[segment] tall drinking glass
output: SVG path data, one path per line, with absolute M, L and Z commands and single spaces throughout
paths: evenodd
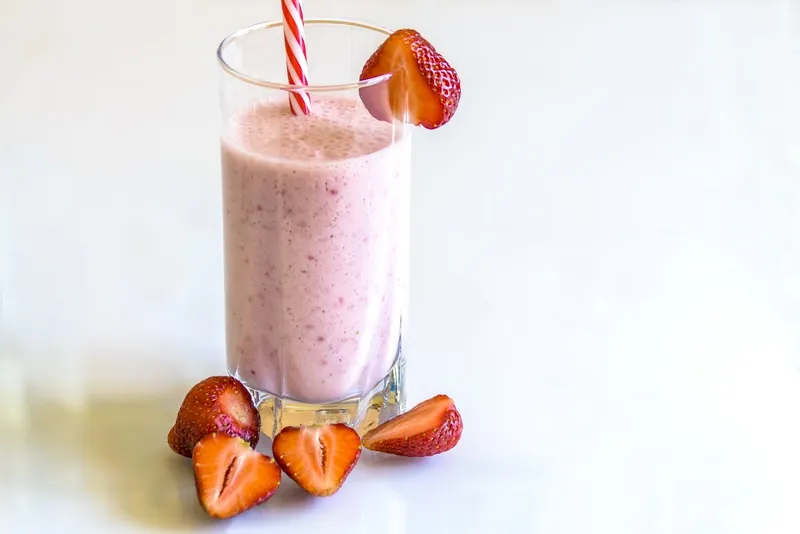
M 361 101 L 371 99 L 370 110 L 388 103 L 388 76 L 359 81 L 362 66 L 391 32 L 375 26 L 342 20 L 307 20 L 305 24 L 310 86 L 287 86 L 282 22 L 260 23 L 237 31 L 220 43 L 222 125 L 221 142 L 223 197 L 227 371 L 249 387 L 262 415 L 264 433 L 273 437 L 282 427 L 339 421 L 350 424 L 362 433 L 404 409 L 404 359 L 402 345 L 407 325 L 410 146 L 410 128 L 401 121 L 388 122 L 374 118 Z M 289 94 L 303 91 L 310 97 L 311 115 L 293 116 L 289 107 Z

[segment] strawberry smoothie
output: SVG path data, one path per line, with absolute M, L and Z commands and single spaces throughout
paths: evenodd
M 399 351 L 401 319 L 406 309 L 408 219 L 409 143 L 391 123 L 376 121 L 357 98 L 314 96 L 311 116 L 291 116 L 285 101 L 257 103 L 233 116 L 223 131 L 222 152 L 228 370 L 250 387 L 281 398 L 310 403 L 326 403 L 367 394 L 388 373 Z

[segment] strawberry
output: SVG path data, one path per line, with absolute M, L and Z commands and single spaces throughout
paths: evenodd
M 247 389 L 236 379 L 226 376 L 214 376 L 206 379 L 194 386 L 187 394 L 178 412 L 175 424 L 168 433 L 168 444 L 175 453 L 191 458 L 193 448 L 198 441 L 210 433 L 217 432 L 244 439 L 254 448 L 258 442 L 260 433 L 260 414 L 253 404 L 251 397 Z
M 280 467 L 301 487 L 310 494 L 318 496 L 328 496 L 334 494 L 341 486 L 358 461 L 361 453 L 361 441 L 355 430 L 340 423 L 310 426 L 286 427 L 273 439 L 273 454 Z
M 366 63 L 360 76 L 361 80 L 370 79 L 389 74 L 393 75 L 388 82 L 377 83 L 360 89 L 360 96 L 365 106 L 376 119 L 390 121 L 394 118 L 408 121 L 415 125 L 421 125 L 428 129 L 436 129 L 449 121 L 457 109 L 461 94 L 461 84 L 458 74 L 435 48 L 415 30 L 403 29 L 395 32 L 376 50 Z
M 411 410 L 382 424 L 366 433 L 363 438 L 363 445 L 370 450 L 405 456 L 416 457 L 430 456 L 445 452 L 453 448 L 459 441 L 463 428 L 462 419 L 452 399 L 445 395 L 438 395 L 419 404 Z
M 194 448 L 192 457 L 197 495 L 202 506 L 213 518 L 229 518 L 266 501 L 276 492 L 280 484 L 281 472 L 274 460 L 252 449 L 248 443 L 240 438 L 217 433 L 212 433 L 201 439 Z

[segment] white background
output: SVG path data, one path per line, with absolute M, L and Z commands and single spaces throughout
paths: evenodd
M 789 0 L 609 0 L 590 3 L 546 0 L 306 0 L 306 15 L 352 17 L 392 27 L 414 26 L 430 39 L 461 73 L 464 91 L 459 112 L 448 127 L 414 137 L 412 307 L 414 338 L 408 354 L 411 403 L 443 391 L 454 397 L 466 423 L 462 443 L 451 453 L 424 461 L 384 461 L 367 454 L 336 497 L 312 500 L 288 481 L 270 503 L 229 522 L 212 523 L 196 504 L 189 465 L 169 452 L 164 439 L 185 390 L 201 378 L 224 371 L 216 45 L 230 30 L 279 15 L 278 1 L 230 0 L 4 0 L 0 10 L 0 532 L 288 532 L 409 533 L 474 532 L 698 534 L 787 534 L 800 532 L 800 15 L 800 2 Z

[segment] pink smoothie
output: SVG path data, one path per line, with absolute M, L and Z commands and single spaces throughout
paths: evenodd
M 315 97 L 312 116 L 293 117 L 285 102 L 255 104 L 234 117 L 223 135 L 222 149 L 228 369 L 252 388 L 285 398 L 312 403 L 335 401 L 367 393 L 386 375 L 396 357 L 406 299 L 407 258 L 408 142 L 396 139 L 392 125 L 372 119 L 359 100 L 340 97 Z

